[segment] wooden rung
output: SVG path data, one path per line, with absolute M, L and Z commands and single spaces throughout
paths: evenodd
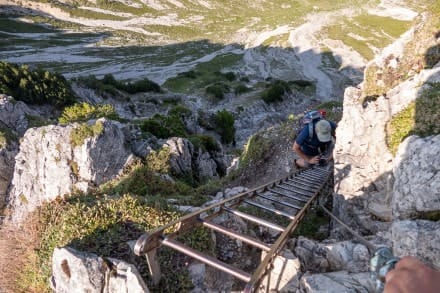
M 213 223 L 209 221 L 201 220 L 203 223 L 203 225 L 213 230 L 217 231 L 221 233 L 229 236 L 233 238 L 238 239 L 244 242 L 256 247 L 265 251 L 269 251 L 271 247 L 263 242 L 261 241 L 245 235 L 239 234 L 220 225 Z
M 198 260 L 206 264 L 216 268 L 246 282 L 249 282 L 251 278 L 250 274 L 234 267 L 226 263 L 222 262 L 215 258 L 211 256 L 204 254 L 189 247 L 184 245 L 176 240 L 166 238 L 162 240 L 162 244 L 169 247 L 174 249 L 182 253 Z
M 283 216 L 288 218 L 292 220 L 296 217 L 280 210 L 270 208 L 256 202 L 249 200 L 244 200 L 243 202 L 271 212 L 275 213 L 275 214 Z
M 224 210 L 230 213 L 255 223 L 266 227 L 280 232 L 284 231 L 285 228 L 282 227 L 278 225 L 262 219 L 246 213 L 227 207 L 223 207 Z

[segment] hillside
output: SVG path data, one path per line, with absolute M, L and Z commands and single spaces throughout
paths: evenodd
M 119 286 L 133 292 L 185 292 L 200 292 L 222 288 L 229 293 L 238 286 L 232 280 L 208 272 L 192 275 L 199 265 L 166 249 L 160 254 L 164 277 L 159 285 L 152 284 L 145 259 L 134 256 L 130 247 L 140 235 L 208 202 L 216 201 L 294 171 L 292 144 L 299 126 L 299 118 L 306 109 L 325 109 L 330 119 L 338 122 L 335 156 L 335 180 L 333 212 L 374 243 L 392 247 L 396 256 L 413 255 L 434 266 L 440 266 L 439 233 L 439 116 L 440 52 L 439 47 L 440 7 L 430 1 L 367 1 L 342 0 L 330 5 L 325 1 L 264 1 L 242 2 L 175 0 L 165 1 L 21 1 L 3 0 L 0 10 L 0 202 L 2 226 L 0 237 L 0 292 L 64 292 L 72 284 L 98 292 Z M 343 292 L 353 290 L 372 292 L 368 269 L 369 251 L 345 231 L 318 213 L 310 213 L 314 228 L 302 227 L 286 248 L 298 266 L 286 292 Z M 230 245 L 245 249 L 241 244 L 217 241 L 205 230 L 183 236 L 183 241 L 211 254 L 229 254 Z M 72 263 L 85 263 L 102 269 L 88 275 L 82 266 L 65 266 Z M 323 229 L 329 232 L 322 243 Z M 247 261 L 260 257 L 252 254 Z

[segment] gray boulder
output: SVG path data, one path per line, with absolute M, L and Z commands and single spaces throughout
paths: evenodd
M 91 188 L 99 185 L 113 178 L 122 172 L 124 166 L 130 162 L 133 156 L 125 143 L 124 135 L 120 129 L 120 123 L 100 118 L 96 123 L 102 123 L 102 132 L 94 136 L 85 138 L 81 145 L 75 146 L 71 144 L 71 132 L 80 125 L 76 124 L 64 126 L 51 125 L 43 127 L 29 129 L 23 137 L 20 146 L 20 150 L 17 155 L 8 203 L 12 211 L 12 218 L 13 222 L 19 222 L 31 211 L 44 202 L 52 200 L 59 196 L 72 193 L 74 190 L 87 191 Z
M 200 148 L 196 148 L 188 139 L 175 137 L 167 140 L 163 147 L 168 147 L 170 152 L 168 162 L 172 173 L 178 176 L 183 175 L 190 175 L 202 182 L 211 179 L 220 177 L 226 174 L 227 165 L 226 161 L 227 161 L 222 151 L 216 152 L 205 151 Z
M 406 139 L 399 147 L 394 164 L 394 172 L 395 180 L 392 201 L 392 210 L 394 219 L 424 218 L 427 215 L 440 211 L 440 155 L 440 135 L 423 138 L 412 136 Z
M 374 282 L 369 277 L 369 273 L 361 273 L 353 274 L 343 271 L 329 273 L 308 275 L 308 273 L 302 277 L 300 281 L 300 292 L 309 293 L 326 293 L 330 292 L 347 293 L 362 293 L 375 292 Z
M 22 136 L 29 127 L 29 122 L 27 116 L 29 115 L 36 116 L 40 116 L 37 112 L 30 109 L 24 102 L 20 101 L 13 101 L 12 97 L 6 95 L 0 94 L 0 126 L 3 125 L 15 132 L 18 136 Z
M 144 293 L 149 292 L 147 287 L 135 266 L 119 260 L 108 258 L 104 259 L 94 254 L 77 251 L 69 247 L 55 248 L 52 259 L 52 269 L 51 286 L 54 292 L 59 293 L 70 293 L 81 292 L 100 293 L 104 292 L 109 293 L 120 293 L 124 292 L 137 293 Z
M 398 221 L 394 222 L 391 228 L 391 237 L 393 244 L 393 253 L 397 256 L 401 256 L 412 255 L 427 263 L 440 268 L 440 221 L 435 222 L 424 220 L 417 220 L 415 221 L 405 220 L 403 221 Z
M 340 271 L 346 271 L 349 273 L 356 273 L 368 271 L 368 267 L 370 256 L 368 250 L 364 245 L 350 241 L 337 242 L 333 243 L 320 243 L 300 236 L 297 241 L 297 245 L 295 249 L 295 253 L 301 261 L 303 269 L 306 271 L 317 272 Z

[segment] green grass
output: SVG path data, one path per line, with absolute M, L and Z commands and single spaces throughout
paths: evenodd
M 95 137 L 99 135 L 103 132 L 104 128 L 103 123 L 99 121 L 97 121 L 94 125 L 90 125 L 86 123 L 82 123 L 77 127 L 72 130 L 70 136 L 70 141 L 73 147 L 74 146 L 78 146 L 82 145 L 87 138 Z
M 84 18 L 102 20 L 107 20 L 120 21 L 129 19 L 129 18 L 116 15 L 93 11 L 85 9 L 76 8 L 74 9 L 67 9 L 67 11 L 70 15 L 72 17 Z
M 405 109 L 393 117 L 389 122 L 387 126 L 387 145 L 392 154 L 396 154 L 399 144 L 407 137 L 411 135 L 418 135 L 423 137 L 440 134 L 440 126 L 439 122 L 440 116 L 440 83 L 432 83 L 430 87 L 422 91 L 419 97 Z
M 20 21 L 19 19 L 7 18 L 3 16 L 0 16 L 0 30 L 4 32 L 13 33 L 52 33 L 57 32 L 57 30 L 49 29 L 41 25 L 37 24 Z
M 243 55 L 239 54 L 227 54 L 218 56 L 208 62 L 198 64 L 193 70 L 196 74 L 196 78 L 190 78 L 183 76 L 179 76 L 169 79 L 164 83 L 163 87 L 176 92 L 189 93 L 193 92 L 197 92 L 209 85 L 216 82 L 223 80 L 225 82 L 229 81 L 223 75 L 219 75 L 218 72 L 226 69 L 238 64 L 241 60 Z
M 340 23 L 328 27 L 323 31 L 329 36 L 327 37 L 337 40 L 341 40 L 346 45 L 352 48 L 363 56 L 366 60 L 370 60 L 374 57 L 374 53 L 370 47 L 371 46 L 381 49 L 389 44 L 410 28 L 412 22 L 397 20 L 392 18 L 373 15 L 362 14 L 353 18 L 340 21 Z

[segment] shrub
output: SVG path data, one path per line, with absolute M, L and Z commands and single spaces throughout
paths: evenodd
M 59 122 L 65 124 L 73 122 L 83 122 L 87 121 L 91 119 L 95 119 L 103 117 L 114 120 L 118 120 L 119 117 L 115 110 L 113 106 L 109 104 L 99 105 L 92 105 L 84 102 L 82 103 L 78 103 L 71 106 L 65 108 L 59 118 Z
M 70 138 L 72 146 L 79 146 L 83 144 L 85 139 L 98 136 L 99 135 L 103 132 L 104 128 L 103 124 L 101 121 L 97 121 L 94 125 L 90 125 L 86 123 L 82 123 L 71 131 Z
M 234 92 L 237 95 L 247 92 L 249 92 L 251 89 L 247 87 L 248 86 L 241 84 L 239 84 L 235 87 Z
M 12 141 L 18 140 L 16 134 L 13 133 L 11 129 L 7 127 L 2 127 L 0 124 L 0 149 L 3 148 L 4 148 Z
M 180 105 L 176 105 L 168 111 L 168 115 L 171 116 L 175 116 L 183 118 L 187 118 L 191 116 L 192 112 L 190 109 L 184 106 Z
M 141 130 L 152 134 L 158 138 L 166 138 L 170 137 L 170 131 L 157 120 L 153 119 L 146 119 L 141 125 Z
M 167 138 L 176 136 L 179 137 L 187 137 L 187 132 L 185 128 L 185 125 L 182 118 L 176 115 L 172 115 L 166 116 L 159 114 L 155 114 L 153 117 L 146 120 L 141 124 L 141 130 L 148 132 L 154 135 L 159 138 Z
M 213 96 L 217 99 L 220 100 L 224 98 L 224 94 L 230 91 L 230 90 L 229 86 L 223 83 L 217 83 L 212 85 L 211 85 L 206 88 L 206 93 Z
M 123 82 L 116 80 L 112 74 L 106 74 L 101 81 L 94 76 L 90 76 L 83 78 L 79 78 L 78 81 L 88 87 L 98 91 L 99 94 L 109 93 L 115 97 L 118 93 L 117 89 L 131 94 L 143 92 L 160 92 L 161 90 L 160 86 L 156 83 L 147 79 L 140 80 L 133 82 Z
M 195 71 L 191 70 L 189 71 L 180 73 L 176 76 L 180 77 L 192 79 L 196 79 L 198 75 Z
M 209 135 L 197 134 L 198 135 L 193 135 L 189 137 L 189 141 L 197 148 L 201 148 L 204 151 L 213 152 L 217 152 L 221 150 L 221 149 L 214 137 L 213 137 Z
M 388 147 L 393 154 L 395 154 L 400 143 L 407 137 L 414 134 L 424 137 L 431 135 L 435 135 L 440 133 L 440 125 L 438 122 L 440 119 L 440 83 L 431 83 L 429 88 L 424 89 L 416 100 L 390 120 L 387 126 L 387 143 Z
M 227 144 L 232 143 L 235 139 L 235 130 L 236 132 L 234 125 L 235 120 L 233 114 L 224 109 L 225 110 L 219 111 L 217 112 L 214 117 L 215 125 L 215 130 L 221 137 L 221 142 Z
M 282 81 L 275 81 L 262 93 L 261 97 L 267 104 L 276 102 L 281 101 L 283 100 L 283 96 L 287 93 L 291 92 L 290 88 L 286 82 Z
M 233 81 L 237 78 L 236 77 L 235 73 L 231 72 L 227 72 L 222 75 L 229 81 Z
M 5 62 L 0 62 L 0 92 L 12 96 L 17 100 L 23 101 L 30 104 L 51 104 L 55 106 L 60 107 L 70 104 L 75 100 L 75 97 L 69 83 L 67 81 L 62 75 L 43 70 L 40 68 L 31 71 L 27 65 L 18 66 L 18 65 Z

